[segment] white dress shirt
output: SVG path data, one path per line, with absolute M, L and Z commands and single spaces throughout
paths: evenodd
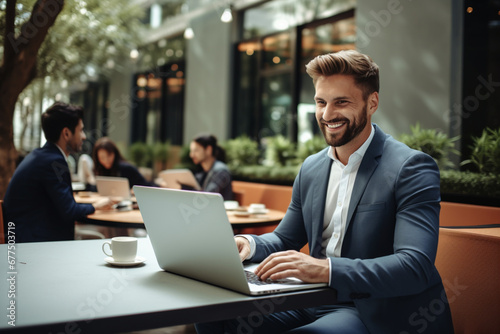
M 372 124 L 370 135 L 367 140 L 349 157 L 347 165 L 344 165 L 337 159 L 334 147 L 330 147 L 328 151 L 328 156 L 333 160 L 330 172 L 326 197 L 322 238 L 323 255 L 328 258 L 333 257 L 340 257 L 344 235 L 347 223 L 347 214 L 354 184 L 361 162 L 373 138 L 375 130 Z M 251 258 L 255 253 L 256 244 L 252 236 L 248 235 L 238 235 L 246 238 L 250 243 L 251 252 L 247 258 Z M 330 260 L 329 264 L 331 268 Z
M 340 257 L 343 240 L 346 230 L 347 218 L 347 214 L 354 184 L 360 165 L 366 151 L 372 140 L 374 133 L 374 129 L 372 124 L 370 135 L 360 148 L 349 157 L 347 165 L 342 164 L 337 158 L 333 147 L 328 148 L 328 156 L 333 160 L 331 168 L 325 203 L 324 220 L 323 226 L 322 241 L 323 254 L 327 257 Z

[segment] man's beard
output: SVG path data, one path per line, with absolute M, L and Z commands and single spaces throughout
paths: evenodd
M 78 143 L 72 142 L 68 142 L 66 146 L 68 151 L 68 152 L 73 153 L 79 153 L 81 150 L 83 145 L 79 145 Z
M 353 124 L 347 119 L 335 119 L 328 121 L 331 123 L 341 122 L 345 122 L 346 129 L 343 134 L 334 135 L 327 133 L 326 129 L 326 124 L 319 122 L 320 129 L 323 133 L 326 143 L 330 146 L 335 147 L 339 147 L 344 145 L 348 143 L 358 136 L 362 132 L 366 126 L 367 122 L 367 106 L 365 106 L 365 112 L 361 114 L 359 120 L 354 119 Z

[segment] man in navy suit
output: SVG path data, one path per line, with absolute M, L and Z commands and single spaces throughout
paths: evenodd
M 102 208 L 110 205 L 109 200 L 102 200 L 94 204 L 80 204 L 76 203 L 73 196 L 70 171 L 68 167 L 67 158 L 71 152 L 77 152 L 81 150 L 83 142 L 86 138 L 83 122 L 83 111 L 81 107 L 56 102 L 42 114 L 42 126 L 47 142 L 42 148 L 36 149 L 26 156 L 16 169 L 7 189 L 3 205 L 5 221 L 15 223 L 16 242 L 31 242 L 65 240 L 74 239 L 74 225 L 76 220 L 94 212 L 96 208 Z
M 440 201 L 440 178 L 437 166 L 430 156 L 409 148 L 386 134 L 376 125 L 371 123 L 371 117 L 378 107 L 379 97 L 379 69 L 370 57 L 355 51 L 343 51 L 316 57 L 305 67 L 315 86 L 316 119 L 329 147 L 305 160 L 294 183 L 292 200 L 284 218 L 274 232 L 259 236 L 235 236 L 242 260 L 262 261 L 255 273 L 263 280 L 296 277 L 307 282 L 324 282 L 337 291 L 337 300 L 330 305 L 267 315 L 260 321 L 245 319 L 196 325 L 199 333 L 348 333 L 454 333 L 447 297 L 440 277 L 434 265 L 438 242 Z M 310 255 L 298 252 L 306 243 L 310 244 Z

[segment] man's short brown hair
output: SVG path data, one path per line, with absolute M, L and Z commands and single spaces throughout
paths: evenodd
M 355 81 L 359 88 L 363 91 L 363 95 L 365 99 L 373 92 L 379 92 L 379 67 L 370 57 L 355 50 L 345 50 L 334 53 L 317 56 L 306 65 L 306 71 L 313 80 L 313 83 L 316 84 L 317 79 L 322 76 L 328 76 L 336 74 L 340 74 L 353 76 Z

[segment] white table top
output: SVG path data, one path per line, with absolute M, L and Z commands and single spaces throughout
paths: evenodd
M 129 331 L 232 318 L 261 311 L 264 304 L 276 311 L 336 302 L 335 291 L 329 288 L 260 297 L 252 297 L 163 271 L 158 266 L 149 239 L 142 237 L 139 241 L 138 255 L 147 259 L 141 266 L 124 268 L 110 266 L 104 260 L 106 256 L 101 250 L 102 240 L 91 240 L 0 245 L 0 253 L 4 255 L 0 267 L 5 278 L 0 281 L 0 305 L 5 314 L 0 322 L 0 332 L 10 331 L 26 333 L 56 332 L 91 333 Z M 12 251 L 10 260 L 16 260 L 12 268 L 8 261 L 9 245 Z M 8 309 L 13 301 L 15 306 L 14 311 Z M 8 324 L 15 318 L 15 327 Z M 9 319 L 9 312 L 15 316 Z

